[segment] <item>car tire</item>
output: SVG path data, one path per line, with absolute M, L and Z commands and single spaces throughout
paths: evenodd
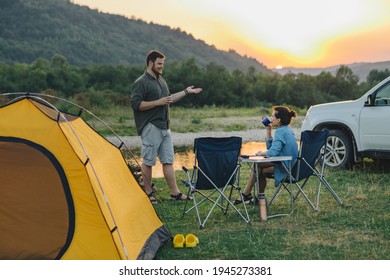
M 351 167 L 353 149 L 352 148 L 351 140 L 346 133 L 340 130 L 329 130 L 329 135 L 327 141 L 325 159 L 325 165 L 330 168 L 337 169 L 347 169 Z

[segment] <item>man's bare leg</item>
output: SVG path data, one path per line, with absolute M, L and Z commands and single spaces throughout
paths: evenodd
M 171 195 L 176 195 L 180 193 L 180 191 L 177 186 L 176 178 L 173 166 L 172 164 L 163 164 L 163 173 L 168 185 Z
M 163 164 L 163 170 L 164 176 L 168 184 L 169 189 L 171 194 L 171 196 L 176 196 L 180 194 L 182 192 L 178 189 L 177 185 L 176 178 L 173 166 L 172 164 Z M 187 200 L 187 196 L 185 194 L 181 194 L 181 196 L 175 199 Z
M 152 184 L 152 166 L 149 166 L 143 163 L 142 164 L 141 169 L 142 167 L 143 182 L 145 191 L 148 195 L 149 194 L 152 192 L 151 182 Z

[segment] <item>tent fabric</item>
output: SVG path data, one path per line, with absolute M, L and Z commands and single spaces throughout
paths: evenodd
M 159 218 L 149 200 L 130 171 L 119 149 L 100 135 L 79 117 L 60 113 L 48 106 L 31 98 L 27 97 L 0 108 L 0 259 L 152 259 L 160 246 L 170 239 L 170 235 Z

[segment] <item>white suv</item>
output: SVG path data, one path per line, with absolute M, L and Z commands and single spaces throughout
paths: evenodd
M 361 161 L 364 157 L 375 158 L 390 158 L 390 76 L 384 80 L 370 90 L 357 100 L 330 103 L 315 105 L 310 107 L 302 124 L 301 131 L 308 130 L 317 130 L 328 129 L 330 133 L 327 143 L 326 160 L 326 165 L 335 168 L 349 168 L 353 162 Z

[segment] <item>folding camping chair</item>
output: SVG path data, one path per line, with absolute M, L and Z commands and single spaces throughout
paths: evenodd
M 239 173 L 240 167 L 239 158 L 242 142 L 242 137 L 225 137 L 221 138 L 205 137 L 202 138 L 196 138 L 194 142 L 195 162 L 191 173 L 184 165 L 183 168 L 187 175 L 187 179 L 182 182 L 188 187 L 188 191 L 187 195 L 193 196 L 193 206 L 189 206 L 190 201 L 186 201 L 183 211 L 182 217 L 192 210 L 196 210 L 197 219 L 202 230 L 213 211 L 217 207 L 221 209 L 226 216 L 229 205 L 238 213 L 245 222 L 250 223 L 250 219 L 244 202 L 242 211 L 230 200 L 235 189 L 243 200 L 241 189 L 239 186 Z M 206 209 L 207 214 L 203 220 L 201 217 L 200 204 L 205 204 L 201 209 Z
M 327 129 L 322 131 L 303 131 L 301 134 L 300 147 L 298 156 L 292 168 L 291 177 L 287 175 L 283 181 L 278 185 L 275 192 L 268 205 L 268 208 L 283 190 L 287 190 L 290 193 L 292 212 L 294 208 L 294 202 L 301 193 L 314 211 L 318 211 L 320 195 L 322 184 L 327 189 L 338 203 L 342 205 L 343 203 L 332 188 L 324 176 L 326 148 L 326 143 L 329 132 Z M 316 204 L 315 206 L 303 189 L 311 177 L 314 177 L 318 179 L 318 185 L 316 197 Z M 294 195 L 291 186 L 289 187 L 290 183 L 294 184 L 298 188 L 297 192 Z M 316 168 L 320 164 L 320 169 Z M 277 217 L 281 215 L 273 215 Z

